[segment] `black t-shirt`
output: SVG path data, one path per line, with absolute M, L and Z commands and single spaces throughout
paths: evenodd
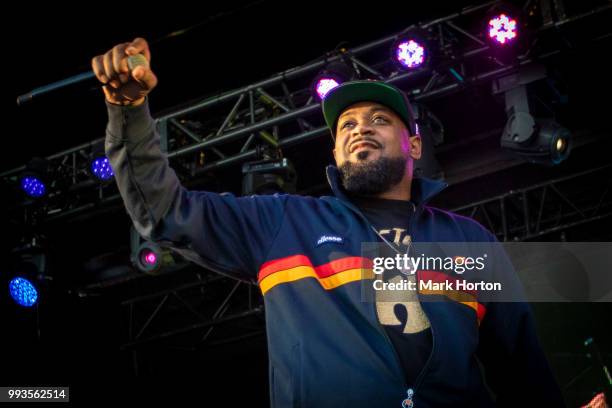
M 377 302 L 377 312 L 381 322 L 396 350 L 405 373 L 408 385 L 413 384 L 424 366 L 430 354 L 432 346 L 432 336 L 429 322 L 418 302 L 405 303 L 399 302 Z M 405 254 L 411 239 L 409 228 L 409 222 L 414 213 L 414 205 L 410 201 L 357 197 L 353 197 L 352 201 L 382 236 L 402 254 Z M 389 250 L 390 254 L 384 256 L 395 256 L 396 252 Z

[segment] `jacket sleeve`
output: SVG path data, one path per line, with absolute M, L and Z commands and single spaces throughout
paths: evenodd
M 497 406 L 502 407 L 531 406 L 566 407 L 562 395 L 538 338 L 534 317 L 529 304 L 525 300 L 524 291 L 510 260 L 500 243 L 492 236 L 495 258 L 493 267 L 500 282 L 510 286 L 511 294 L 504 294 L 503 299 L 487 302 L 485 316 L 479 328 L 479 345 L 477 354 L 484 367 L 486 381 L 491 390 L 496 394 Z
M 189 191 L 183 187 L 160 147 L 160 138 L 146 102 L 138 107 L 124 107 L 107 104 L 108 118 L 105 146 L 106 154 L 110 162 L 121 197 L 137 231 L 146 239 L 171 248 L 191 260 L 212 270 L 241 279 L 253 281 L 280 228 L 284 214 L 286 195 L 236 197 L 230 193 L 218 193 L 203 191 Z

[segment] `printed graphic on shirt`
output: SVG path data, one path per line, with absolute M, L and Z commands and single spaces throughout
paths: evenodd
M 408 234 L 406 229 L 400 228 L 394 228 L 390 229 L 381 229 L 377 232 L 382 236 L 390 242 L 394 243 L 397 248 L 404 251 L 408 248 L 411 242 L 411 236 Z
M 395 301 L 377 301 L 376 304 L 378 316 L 381 324 L 394 326 L 403 325 L 403 333 L 410 334 L 418 333 L 429 328 L 430 323 L 422 308 L 415 291 L 404 291 L 406 298 L 399 302 Z M 390 228 L 378 230 L 380 235 L 395 245 L 397 249 L 403 253 L 407 250 L 411 242 L 411 238 L 406 229 L 400 228 Z M 398 275 L 388 279 L 389 282 L 398 282 L 403 279 L 412 280 L 416 281 L 416 275 L 400 276 Z M 381 295 L 380 292 L 376 292 L 377 297 Z
M 379 321 L 384 325 L 403 325 L 403 333 L 409 334 L 418 333 L 430 327 L 430 323 L 421 306 L 416 296 L 416 292 L 410 291 L 406 291 L 407 297 L 406 301 L 397 302 L 383 301 L 377 301 L 376 304 Z M 395 276 L 387 281 L 392 282 L 399 282 L 403 278 L 399 276 Z M 415 276 L 413 275 L 403 279 L 410 280 L 415 280 Z

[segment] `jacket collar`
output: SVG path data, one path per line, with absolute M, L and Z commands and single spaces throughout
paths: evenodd
M 448 187 L 448 183 L 426 178 L 412 178 L 411 197 L 411 201 L 415 204 L 417 211 L 423 207 L 426 203 L 443 190 Z M 340 173 L 337 167 L 333 165 L 328 165 L 326 169 L 327 179 L 333 193 L 338 199 L 352 207 L 354 207 L 341 184 Z

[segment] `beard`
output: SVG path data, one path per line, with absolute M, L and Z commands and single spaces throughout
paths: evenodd
M 349 194 L 370 196 L 381 194 L 401 182 L 405 174 L 408 159 L 404 157 L 393 157 L 395 158 L 384 157 L 368 162 L 364 162 L 370 152 L 366 151 L 358 152 L 359 162 L 355 163 L 348 161 L 339 166 L 339 170 L 344 188 Z

